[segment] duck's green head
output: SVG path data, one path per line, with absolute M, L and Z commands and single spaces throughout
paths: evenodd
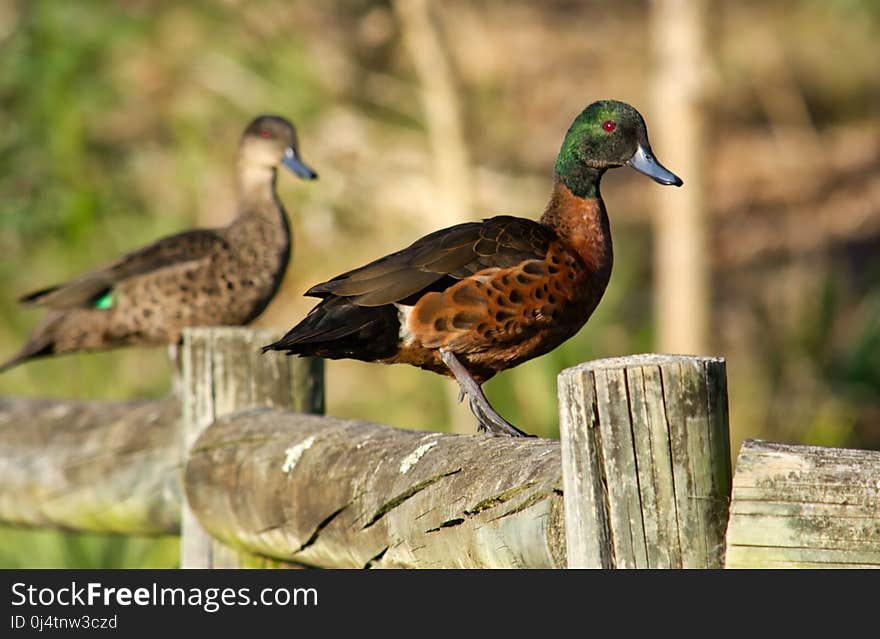
M 630 105 L 620 101 L 604 100 L 592 103 L 581 112 L 569 128 L 557 159 L 555 171 L 560 180 L 576 195 L 583 197 L 595 197 L 600 177 L 607 169 L 627 165 L 648 176 L 661 184 L 681 186 L 683 181 L 661 165 L 655 158 L 650 146 L 644 121 L 640 113 Z
M 250 123 L 243 134 L 239 152 L 241 161 L 249 165 L 275 168 L 281 163 L 299 177 L 310 180 L 317 178 L 317 174 L 300 159 L 296 132 L 292 124 L 282 117 L 274 115 L 261 115 Z

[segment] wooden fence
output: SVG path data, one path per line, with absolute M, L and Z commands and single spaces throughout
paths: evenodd
M 559 378 L 560 440 L 494 438 L 418 432 L 323 416 L 323 362 L 259 353 L 257 347 L 275 336 L 265 331 L 226 328 L 188 330 L 184 340 L 182 397 L 159 401 L 111 402 L 0 398 L 0 523 L 138 535 L 181 533 L 182 567 L 291 566 L 348 567 L 695 568 L 801 566 L 880 567 L 880 453 L 747 441 L 738 455 L 736 475 L 731 476 L 725 367 L 721 359 L 651 355 L 589 362 L 562 372 Z

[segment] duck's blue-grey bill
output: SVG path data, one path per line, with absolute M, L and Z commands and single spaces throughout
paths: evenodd
M 301 178 L 311 180 L 318 177 L 317 173 L 300 160 L 292 148 L 288 148 L 285 152 L 282 163 L 295 174 Z
M 649 146 L 646 150 L 645 146 L 639 145 L 636 152 L 628 162 L 627 160 L 627 165 L 651 178 L 657 182 L 664 185 L 674 185 L 678 187 L 682 186 L 683 182 L 680 178 L 661 165 L 655 158 Z

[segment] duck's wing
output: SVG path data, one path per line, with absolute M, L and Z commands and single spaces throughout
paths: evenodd
M 122 257 L 105 267 L 88 272 L 68 282 L 27 294 L 19 299 L 22 304 L 53 308 L 60 310 L 92 306 L 117 284 L 129 278 L 162 269 L 179 268 L 183 271 L 191 269 L 195 262 L 203 260 L 219 252 L 229 250 L 229 244 L 220 234 L 210 229 L 196 229 L 164 238 Z
M 453 283 L 488 268 L 507 268 L 529 260 L 545 258 L 550 241 L 556 237 L 551 229 L 531 220 L 507 216 L 498 216 L 479 222 L 461 224 L 429 234 L 406 248 L 310 288 L 305 295 L 323 298 L 344 297 L 358 306 L 371 307 L 400 302 L 413 303 L 420 295 L 432 290 L 441 290 Z

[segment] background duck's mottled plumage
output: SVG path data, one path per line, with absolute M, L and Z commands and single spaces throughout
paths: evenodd
M 290 231 L 285 212 L 275 192 L 276 166 L 282 162 L 303 178 L 312 178 L 316 175 L 298 159 L 296 134 L 291 124 L 281 117 L 264 115 L 251 122 L 243 134 L 238 155 L 239 215 L 225 228 L 192 230 L 161 239 L 74 280 L 22 296 L 20 302 L 50 310 L 18 354 L 0 366 L 0 371 L 36 357 L 80 351 L 103 350 L 122 346 L 177 344 L 184 327 L 202 325 L 237 325 L 246 324 L 262 312 L 277 290 L 287 266 L 291 249 Z

